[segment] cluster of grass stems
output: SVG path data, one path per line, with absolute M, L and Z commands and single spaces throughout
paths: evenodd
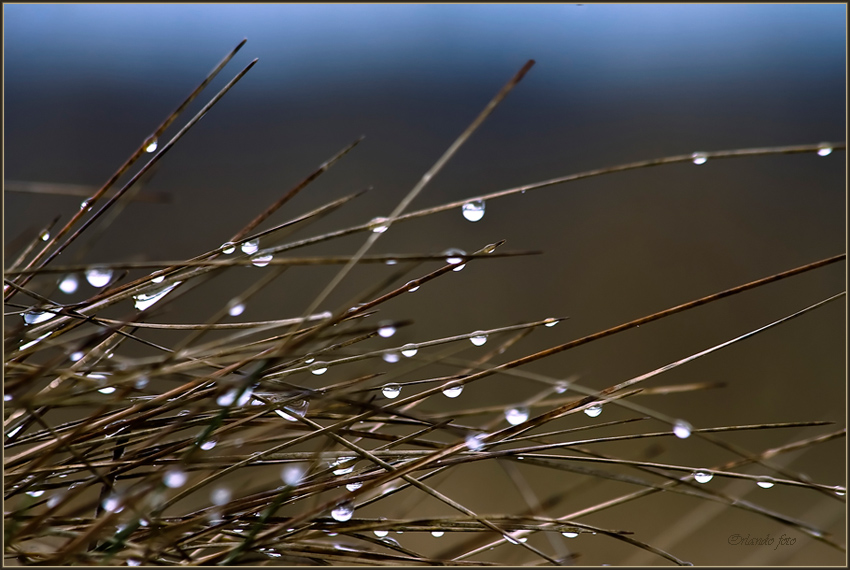
M 719 426 L 700 430 L 636 402 L 647 396 L 715 389 L 715 384 L 697 383 L 644 388 L 643 381 L 765 331 L 843 296 L 843 292 L 715 346 L 601 390 L 588 389 L 572 378 L 553 378 L 523 370 L 524 365 L 655 320 L 843 260 L 844 254 L 796 267 L 508 361 L 499 356 L 534 331 L 566 319 L 562 315 L 378 350 L 357 349 L 363 342 L 411 323 L 379 321 L 372 315 L 388 300 L 450 275 L 464 264 L 495 263 L 497 258 L 536 253 L 504 250 L 502 242 L 486 243 L 470 254 L 369 255 L 369 248 L 394 224 L 474 203 L 617 172 L 685 162 L 845 149 L 844 143 L 744 149 L 667 157 L 574 174 L 409 212 L 408 205 L 527 72 L 531 61 L 511 80 L 387 217 L 296 241 L 288 237 L 361 195 L 355 193 L 261 231 L 264 222 L 359 143 L 348 145 L 219 246 L 188 260 L 102 264 L 94 268 L 107 278 L 97 293 L 81 303 L 63 304 L 55 300 L 57 277 L 93 270 L 93 266 L 50 264 L 91 226 L 139 198 L 137 183 L 257 62 L 245 67 L 164 145 L 158 139 L 242 47 L 242 41 L 61 229 L 51 224 L 7 260 L 4 278 L 5 313 L 4 430 L 5 559 L 23 564 L 88 565 L 255 564 L 494 565 L 483 556 L 494 548 L 525 552 L 525 564 L 569 564 L 576 560 L 564 537 L 593 533 L 597 540 L 619 541 L 652 553 L 659 562 L 689 563 L 637 538 L 635 528 L 603 528 L 582 522 L 586 516 L 658 493 L 681 494 L 763 516 L 840 550 L 844 547 L 817 526 L 742 501 L 695 481 L 695 475 L 800 487 L 844 502 L 844 488 L 816 482 L 768 461 L 777 455 L 813 447 L 845 435 L 841 428 L 775 448 L 751 451 L 724 442 L 722 432 L 799 428 L 828 424 L 821 421 Z M 341 268 L 299 317 L 257 322 L 223 322 L 291 266 L 334 264 Z M 512 478 L 528 504 L 520 513 L 476 512 L 438 489 L 441 476 L 472 462 L 484 462 Z M 677 437 L 699 438 L 725 450 L 734 459 L 695 471 L 695 466 L 628 460 L 589 449 L 594 442 Z M 260 278 L 203 323 L 165 324 L 153 322 L 161 310 L 234 266 L 267 265 Z M 494 375 L 510 376 L 540 388 L 527 401 L 438 413 L 422 412 L 419 403 Z M 572 512 L 559 489 L 535 498 L 516 463 L 587 477 L 591 484 L 624 481 L 637 489 Z M 394 273 L 335 310 L 324 310 L 326 300 L 356 264 L 392 264 Z M 401 373 L 340 374 L 347 379 L 321 388 L 307 388 L 302 380 L 356 361 L 381 358 L 399 362 L 410 381 L 395 380 Z M 355 255 L 290 258 L 295 249 L 353 234 L 367 236 Z M 444 502 L 455 515 L 432 518 L 409 516 L 366 518 L 358 514 L 374 502 L 387 513 L 415 512 L 416 496 Z M 452 533 L 460 540 L 414 549 L 394 533 Z M 601 405 L 630 409 L 630 419 L 603 422 L 587 418 Z M 173 330 L 185 336 L 169 347 L 146 340 L 150 330 Z M 133 301 L 139 309 L 120 320 L 99 316 L 106 307 Z M 134 342 L 156 351 L 156 357 L 132 358 L 120 355 L 123 347 Z M 471 341 L 489 344 L 475 361 L 454 356 Z M 252 474 L 263 468 L 280 475 L 276 484 L 252 484 Z M 624 425 L 622 436 L 593 437 L 594 429 Z M 428 367 L 436 362 L 457 368 L 452 375 L 434 376 Z M 774 474 L 768 479 L 743 472 L 747 465 L 761 465 Z M 549 423 L 576 414 L 572 428 L 552 430 Z M 666 427 L 659 432 L 640 428 L 649 418 Z M 399 492 L 415 488 L 414 500 L 398 503 Z M 149 160 L 130 177 L 132 166 Z M 547 541 L 527 541 L 538 533 Z

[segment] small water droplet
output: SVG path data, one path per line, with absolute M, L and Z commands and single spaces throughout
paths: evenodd
M 396 328 L 392 321 L 383 321 L 378 324 L 378 333 L 380 337 L 387 338 L 391 337 L 396 333 Z
M 3 396 L 4 401 L 10 401 L 13 399 L 13 395 L 11 394 L 4 394 L 4 398 Z
M 50 236 L 49 231 L 45 230 L 43 230 L 39 235 L 40 240 L 45 242 L 49 240 Z
M 431 535 L 437 538 L 441 537 L 444 535 L 444 531 L 431 531 Z
M 820 156 L 827 156 L 832 153 L 833 149 L 832 148 L 829 144 L 825 143 L 820 143 L 822 144 L 818 145 L 819 151 L 818 149 L 817 154 Z
M 594 418 L 599 416 L 602 412 L 602 404 L 594 404 L 584 410 L 584 413 L 590 417 Z
M 413 344 L 407 344 L 401 347 L 401 354 L 406 357 L 411 357 L 416 355 L 419 349 Z
M 544 324 L 544 326 L 549 327 L 553 327 L 559 323 L 560 321 L 559 319 L 551 318 L 552 317 L 545 319 Z
M 353 492 L 361 487 L 363 483 L 358 481 L 359 482 L 354 482 L 346 484 L 346 489 Z
M 62 279 L 59 284 L 59 288 L 63 293 L 68 294 L 72 294 L 76 292 L 78 288 L 78 280 L 75 274 L 69 274 Z
M 281 409 L 275 410 L 275 411 L 279 416 L 288 421 L 297 422 L 298 420 L 296 416 L 300 417 L 304 417 L 309 406 L 309 400 L 296 400 L 289 403 Z
M 456 398 L 462 393 L 463 389 L 463 384 L 455 384 L 447 387 L 443 388 L 442 393 L 447 397 L 452 398 Z
M 142 389 L 147 386 L 149 382 L 149 378 L 146 376 L 142 376 L 137 379 L 136 379 L 134 383 L 134 387 L 137 389 Z
M 767 489 L 773 487 L 775 484 L 775 480 L 770 477 L 759 477 L 757 480 L 757 485 L 762 488 Z
M 838 487 L 834 491 L 837 496 L 845 496 L 846 494 L 846 489 Z
M 111 495 L 103 500 L 102 505 L 103 509 L 109 512 L 120 512 L 123 508 L 119 497 L 115 495 Z
M 113 273 L 112 269 L 95 267 L 87 270 L 85 273 L 87 281 L 94 287 L 100 288 L 106 286 L 111 280 Z
M 45 490 L 41 489 L 39 490 L 27 491 L 26 494 L 31 497 L 36 498 L 42 496 L 45 492 Z
M 527 421 L 530 412 L 528 407 L 516 407 L 514 408 L 510 408 L 505 411 L 505 416 L 507 421 L 512 425 L 517 425 Z
M 321 375 L 326 372 L 328 368 L 327 363 L 319 361 L 311 365 L 310 368 L 311 373 L 315 375 Z
M 227 504 L 231 499 L 232 494 L 230 489 L 226 487 L 218 487 L 212 491 L 211 496 L 211 500 L 214 505 L 221 506 Z
M 111 386 L 101 388 L 97 391 L 103 394 L 111 394 L 115 392 L 117 387 Z
M 373 532 L 377 537 L 382 538 L 387 536 L 388 535 L 388 531 L 384 530 L 374 530 Z
M 397 260 L 393 259 L 387 259 L 384 263 L 388 266 L 393 266 L 398 264 Z
M 463 258 L 459 256 L 465 255 L 465 251 L 461 249 L 455 248 L 449 248 L 443 253 L 446 257 L 446 262 L 453 265 L 458 265 L 452 271 L 460 271 L 465 267 L 465 263 L 463 263 Z
M 694 480 L 699 483 L 703 484 L 709 482 L 713 477 L 713 473 L 703 470 L 699 470 L 694 473 Z
M 484 217 L 485 209 L 485 202 L 482 200 L 476 200 L 463 204 L 462 209 L 463 217 L 469 221 L 476 222 L 480 220 Z
M 165 473 L 163 480 L 166 486 L 170 488 L 178 488 L 183 486 L 186 482 L 188 477 L 186 473 L 179 469 L 171 469 Z
M 70 356 L 70 360 L 74 362 L 76 362 L 83 358 L 84 354 L 82 351 L 74 351 Z
M 262 254 L 256 256 L 251 259 L 252 264 L 256 267 L 263 267 L 267 266 L 271 262 L 273 258 L 273 254 Z
M 259 245 L 260 241 L 258 237 L 257 239 L 250 240 L 242 243 L 241 248 L 242 252 L 246 254 L 253 254 L 259 249 Z
M 136 559 L 130 558 L 131 559 L 127 559 L 127 565 L 130 566 L 139 566 L 141 565 L 141 561 Z M 153 151 L 148 151 L 151 152 Z
M 353 517 L 354 507 L 351 502 L 345 502 L 340 504 L 333 509 L 331 513 L 332 518 L 340 522 L 344 522 L 349 520 Z
M 465 441 L 466 447 L 473 451 L 479 451 L 484 448 L 484 444 L 483 440 L 487 434 L 479 433 L 477 434 L 471 434 L 466 437 Z
M 481 346 L 486 343 L 488 336 L 484 332 L 477 331 L 474 335 L 470 337 L 471 343 L 476 346 Z
M 405 285 L 408 286 L 407 292 L 413 292 L 417 291 L 420 287 L 420 285 L 416 285 L 412 286 L 410 285 L 416 282 L 414 281 L 410 281 Z
M 221 249 L 223 254 L 227 255 L 232 254 L 235 250 L 235 244 L 229 241 L 224 243 L 220 246 L 220 250 Z
M 301 481 L 305 473 L 305 471 L 303 467 L 299 465 L 290 465 L 283 468 L 281 472 L 281 479 L 286 485 L 294 487 Z
M 47 321 L 55 317 L 56 315 L 55 313 L 47 311 L 30 311 L 23 313 L 23 319 L 26 324 L 36 324 Z
M 673 427 L 673 431 L 675 436 L 681 439 L 687 439 L 691 434 L 693 427 L 689 423 L 683 420 L 676 420 Z
M 397 363 L 400 359 L 400 354 L 394 351 L 389 351 L 382 354 L 382 358 L 385 362 L 390 363 Z
M 389 399 L 393 399 L 398 397 L 401 391 L 401 386 L 396 383 L 390 383 L 385 385 L 382 389 L 382 394 Z
M 369 223 L 368 227 L 372 233 L 384 233 L 388 228 L 388 222 L 387 218 L 381 217 L 377 217 L 372 219 Z
M 569 538 L 576 538 L 580 533 L 578 530 L 572 529 L 567 531 L 562 532 L 562 536 Z
M 706 155 L 704 153 L 696 152 L 697 153 L 693 153 L 691 157 L 694 164 L 699 165 L 706 163 L 707 159 Z
M 315 358 L 311 357 L 312 358 L 308 358 L 304 361 L 305 363 L 306 364 L 310 364 L 314 362 L 315 360 Z
M 568 390 L 570 383 L 567 381 L 559 381 L 555 383 L 555 387 L 554 388 L 555 392 L 560 394 L 564 393 Z
M 149 140 L 147 146 L 146 144 L 145 151 L 148 153 L 152 153 L 156 151 L 158 146 L 158 140 L 155 136 L 153 138 Z
M 245 309 L 245 305 L 237 300 L 230 303 L 228 311 L 229 316 L 238 316 L 242 314 Z
M 81 210 L 85 210 L 89 208 L 91 204 L 90 204 L 89 200 L 83 200 L 85 201 L 81 202 L 80 208 Z
M 349 467 L 343 467 L 333 470 L 333 475 L 342 475 L 350 473 L 354 470 L 354 462 Z M 357 458 L 351 457 L 343 457 L 334 462 L 331 467 L 349 463 Z
M 146 293 L 141 293 L 137 295 L 133 296 L 135 308 L 138 310 L 145 310 L 160 300 L 167 294 L 181 283 L 178 281 L 163 287 L 155 289 Z

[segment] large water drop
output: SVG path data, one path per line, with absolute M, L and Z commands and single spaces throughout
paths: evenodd
M 331 513 L 332 518 L 337 521 L 342 522 L 350 520 L 353 516 L 354 508 L 353 504 L 349 502 L 345 502 L 340 504 L 333 509 Z
M 472 222 L 476 222 L 480 220 L 484 217 L 485 209 L 485 202 L 482 200 L 478 200 L 474 201 L 468 202 L 462 206 L 462 212 L 465 219 Z
M 87 281 L 94 287 L 100 288 L 106 286 L 111 280 L 113 273 L 112 269 L 95 267 L 87 270 L 85 273 Z

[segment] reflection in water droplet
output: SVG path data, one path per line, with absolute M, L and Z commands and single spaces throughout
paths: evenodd
M 381 321 L 378 326 L 378 333 L 380 337 L 387 338 L 391 337 L 396 333 L 396 328 L 391 321 Z
M 70 355 L 70 360 L 76 362 L 83 358 L 84 354 L 82 351 L 76 351 Z
M 203 450 L 209 450 L 213 449 L 217 445 L 217 441 L 214 439 L 210 439 L 205 441 L 199 447 Z
M 400 354 L 394 351 L 389 351 L 382 354 L 382 358 L 385 362 L 390 363 L 397 363 L 400 359 Z
M 463 384 L 454 384 L 456 385 L 451 385 L 445 388 L 443 388 L 442 393 L 446 396 L 450 398 L 456 398 L 462 393 L 463 389 Z
M 232 242 L 226 242 L 220 246 L 221 249 L 223 254 L 227 255 L 232 254 L 235 250 L 235 244 Z
M 556 325 L 561 321 L 559 320 L 551 317 L 544 320 L 544 326 L 548 327 L 552 327 Z
M 242 243 L 241 248 L 242 252 L 249 255 L 255 253 L 259 248 L 259 238 L 251 240 Z
M 349 520 L 353 517 L 354 507 L 351 502 L 344 502 L 339 505 L 332 510 L 331 515 L 334 519 L 340 522 L 344 522 Z
M 462 207 L 462 211 L 464 218 L 472 222 L 480 221 L 484 216 L 485 210 L 485 202 L 481 200 L 474 201 L 465 203 Z
M 226 407 L 232 405 L 235 400 L 237 406 L 243 406 L 247 404 L 251 398 L 253 392 L 252 388 L 247 388 L 239 395 L 240 390 L 237 388 L 232 388 L 225 393 L 219 396 L 216 401 L 219 406 Z M 240 398 L 236 401 L 237 396 L 238 394 Z
M 411 286 L 412 283 L 415 283 L 415 281 L 410 281 L 405 285 L 409 287 L 407 290 L 409 292 L 413 292 L 417 291 L 420 287 L 419 285 Z
M 113 495 L 104 499 L 102 503 L 102 507 L 108 512 L 119 512 L 123 510 L 119 496 Z
M 44 230 L 39 234 L 39 238 L 43 241 L 45 242 L 49 240 L 50 239 L 50 235 L 48 231 Z
M 431 535 L 438 538 L 443 536 L 444 535 L 444 531 L 433 531 L 432 530 Z
M 36 498 L 42 496 L 45 492 L 46 491 L 42 489 L 40 490 L 27 491 L 26 494 L 31 497 Z
M 481 333 L 480 331 L 471 336 L 470 339 L 471 343 L 476 346 L 481 346 L 486 343 L 488 337 L 486 333 Z
M 399 396 L 401 389 L 401 385 L 394 383 L 390 383 L 385 385 L 382 389 L 382 394 L 389 399 L 393 399 Z
M 145 146 L 145 151 L 148 153 L 152 153 L 156 151 L 158 146 L 158 140 L 155 136 L 154 138 L 150 139 L 146 147 Z
M 87 270 L 85 273 L 87 281 L 94 287 L 103 287 L 109 283 L 112 277 L 113 273 L 112 269 L 95 267 Z
M 9 393 L 3 395 L 5 396 L 3 397 L 4 401 L 10 401 L 13 399 L 13 395 Z
M 762 488 L 767 489 L 773 487 L 775 484 L 775 480 L 770 477 L 759 477 L 757 480 L 757 485 Z
M 346 485 L 346 489 L 350 491 L 354 491 L 358 489 L 362 486 L 363 483 L 358 481 L 359 482 L 354 482 L 347 484 Z
M 388 535 L 388 531 L 384 530 L 374 530 L 373 532 L 377 537 L 382 538 L 387 536 Z
M 517 425 L 527 421 L 530 412 L 527 407 L 516 407 L 505 410 L 505 414 L 506 420 L 512 425 Z
M 228 314 L 231 316 L 238 316 L 242 314 L 245 309 L 245 305 L 237 300 L 231 302 L 231 304 L 228 310 Z
M 706 471 L 701 470 L 694 473 L 694 478 L 696 482 L 703 484 L 709 482 L 713 477 L 713 473 Z
M 62 279 L 59 284 L 59 288 L 63 293 L 68 294 L 72 294 L 77 291 L 78 287 L 78 280 L 76 276 L 72 274 L 69 274 Z
M 707 159 L 707 157 L 702 153 L 697 152 L 692 154 L 692 160 L 694 164 L 699 165 L 706 163 Z
M 376 217 L 370 221 L 368 226 L 372 233 L 384 233 L 388 229 L 387 218 L 381 217 Z
M 683 420 L 676 420 L 674 424 L 673 429 L 674 435 L 680 439 L 684 439 L 688 438 L 691 434 L 693 427 L 687 422 Z
M 825 143 L 821 143 L 819 146 L 819 151 L 818 149 L 817 154 L 820 156 L 827 156 L 831 154 L 833 150 L 832 148 L 829 144 Z
M 252 264 L 257 267 L 263 267 L 267 266 L 271 262 L 273 258 L 273 254 L 263 254 L 255 256 L 251 260 Z
M 111 386 L 101 388 L 97 391 L 103 394 L 111 394 L 115 392 L 117 387 Z
M 387 259 L 385 262 L 386 265 L 391 266 L 397 265 L 397 260 L 393 259 Z
M 333 475 L 342 475 L 347 474 L 352 472 L 354 468 L 354 463 L 352 463 L 347 467 L 343 467 L 333 470 Z M 340 458 L 332 464 L 332 467 L 345 464 L 351 462 L 357 458 L 351 457 L 343 457 Z
M 325 373 L 328 368 L 327 363 L 319 361 L 320 362 L 316 362 L 310 366 L 310 370 L 312 374 L 316 375 L 320 375 Z
M 178 488 L 183 486 L 187 480 L 187 474 L 183 471 L 179 469 L 171 469 L 165 473 L 163 480 L 166 486 L 170 488 Z
M 449 248 L 443 253 L 446 257 L 446 262 L 453 265 L 458 265 L 452 271 L 458 271 L 462 270 L 465 265 L 461 256 L 465 255 L 465 251 L 461 249 L 455 248 Z
M 566 381 L 558 381 L 555 385 L 555 392 L 560 394 L 565 392 L 568 390 L 570 382 Z
M 23 319 L 26 324 L 36 324 L 47 321 L 55 317 L 56 315 L 55 313 L 47 311 L 29 311 L 22 314 Z
M 401 354 L 406 357 L 411 357 L 417 354 L 418 348 L 413 344 L 407 344 L 401 347 Z
M 471 434 L 466 437 L 465 441 L 466 447 L 473 451 L 479 451 L 484 448 L 484 444 L 483 440 L 487 434 L 479 433 L 477 434 Z
M 572 530 L 562 532 L 562 535 L 568 538 L 576 538 L 580 533 L 580 532 L 574 529 Z
M 281 478 L 284 483 L 289 486 L 295 486 L 300 482 L 306 472 L 303 467 L 299 465 L 290 465 L 283 468 L 281 472 Z
M 160 300 L 167 294 L 181 283 L 178 281 L 161 288 L 156 289 L 146 293 L 141 293 L 137 295 L 133 296 L 135 308 L 138 310 L 145 310 Z
M 600 404 L 596 404 L 584 409 L 584 413 L 590 417 L 598 417 L 602 412 L 602 407 Z

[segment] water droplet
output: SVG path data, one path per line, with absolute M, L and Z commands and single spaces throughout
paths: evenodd
M 342 475 L 350 473 L 354 470 L 354 462 L 349 466 L 336 469 L 332 470 L 334 475 Z M 337 466 L 348 463 L 356 459 L 357 458 L 351 457 L 344 457 L 340 458 L 332 464 L 332 467 Z
M 52 319 L 57 315 L 55 313 L 47 311 L 30 311 L 23 313 L 23 319 L 27 325 L 37 324 Z
M 465 251 L 457 248 L 450 248 L 445 251 L 444 254 L 446 257 L 446 262 L 453 265 L 458 265 L 452 271 L 458 271 L 462 270 L 465 265 L 461 256 L 465 255 Z
M 394 383 L 390 383 L 385 385 L 382 389 L 382 394 L 389 399 L 393 399 L 399 396 L 401 389 L 401 385 Z
M 120 512 L 123 508 L 119 497 L 115 495 L 111 495 L 103 500 L 102 505 L 103 509 L 109 512 Z
M 305 473 L 305 471 L 303 467 L 299 465 L 290 465 L 283 468 L 281 472 L 281 479 L 286 485 L 294 487 L 301 481 Z
M 419 349 L 413 344 L 407 344 L 401 347 L 401 354 L 406 357 L 412 357 L 416 355 Z
M 369 223 L 368 227 L 372 233 L 384 233 L 388 228 L 388 222 L 387 218 L 381 217 L 377 217 L 372 219 Z
M 484 216 L 485 210 L 485 202 L 482 200 L 476 200 L 463 204 L 462 209 L 463 217 L 469 221 L 474 222 L 481 220 Z
M 484 448 L 484 444 L 483 440 L 487 434 L 479 433 L 477 434 L 471 434 L 466 437 L 465 441 L 466 447 L 473 451 L 479 451 Z
M 347 484 L 346 485 L 346 489 L 353 492 L 361 487 L 363 483 L 358 481 L 359 482 L 354 482 Z
M 517 425 L 527 421 L 530 412 L 527 407 L 517 407 L 513 408 L 510 408 L 505 411 L 505 416 L 507 421 L 512 425 Z
M 219 396 L 216 401 L 218 405 L 224 407 L 232 405 L 235 401 L 237 406 L 243 406 L 247 404 L 251 398 L 253 391 L 251 388 L 247 388 L 239 395 L 239 388 L 232 388 L 225 393 Z M 238 394 L 239 398 L 237 402 L 236 399 Z
M 41 489 L 39 490 L 27 491 L 26 494 L 31 497 L 36 498 L 42 496 L 45 492 L 45 490 Z
M 384 263 L 388 266 L 393 266 L 398 264 L 397 260 L 393 259 L 387 259 Z
M 555 387 L 554 388 L 555 392 L 560 394 L 564 393 L 568 390 L 570 383 L 571 382 L 565 381 L 559 381 L 555 383 Z
M 227 504 L 231 499 L 232 494 L 230 489 L 223 487 L 218 487 L 212 491 L 211 496 L 211 500 L 213 504 L 219 506 Z
M 149 378 L 146 376 L 140 376 L 134 383 L 134 387 L 138 389 L 142 389 L 147 386 L 149 382 Z
M 87 281 L 94 287 L 100 288 L 106 286 L 111 280 L 113 273 L 112 269 L 104 268 L 98 268 L 96 267 L 88 269 L 85 273 Z
M 400 359 L 400 354 L 394 351 L 389 351 L 383 353 L 382 357 L 385 362 L 390 363 L 397 363 Z
M 560 321 L 559 319 L 551 318 L 551 317 L 544 320 L 544 326 L 549 327 L 553 327 L 559 323 Z
M 584 413 L 590 417 L 594 418 L 599 416 L 602 412 L 602 404 L 594 404 L 584 410 Z
M 81 204 L 80 208 L 81 210 L 85 210 L 89 208 L 91 204 L 90 204 L 89 200 L 84 200 Z
M 64 493 L 57 493 L 49 498 L 47 502 L 47 507 L 51 509 L 57 506 L 61 502 L 64 497 Z
M 463 389 L 463 384 L 455 384 L 447 387 L 443 388 L 442 393 L 447 397 L 452 398 L 456 398 L 462 393 Z
M 438 538 L 443 536 L 444 535 L 444 531 L 433 531 L 432 530 L 431 535 Z
M 224 243 L 220 246 L 220 250 L 221 249 L 223 254 L 228 255 L 232 254 L 235 250 L 235 244 L 229 241 Z
M 138 310 L 145 310 L 160 300 L 168 293 L 181 283 L 179 281 L 146 293 L 141 293 L 137 295 L 133 296 L 135 308 Z
M 707 158 L 704 153 L 696 152 L 697 153 L 693 153 L 691 157 L 694 164 L 699 165 L 706 163 L 707 159 Z
M 156 151 L 158 146 L 158 140 L 155 136 L 153 138 L 149 140 L 147 146 L 146 144 L 145 151 L 148 153 L 152 153 Z
M 136 559 L 130 558 L 131 559 L 127 559 L 127 565 L 130 566 L 139 566 L 141 565 L 141 561 Z M 151 152 L 153 151 L 148 151 Z
M 845 496 L 846 494 L 846 489 L 838 487 L 834 491 L 837 496 Z
M 25 424 L 21 424 L 10 430 L 6 432 L 6 436 L 7 438 L 11 438 L 15 436 L 18 432 L 22 430 Z
M 279 416 L 288 421 L 297 422 L 298 420 L 296 416 L 300 417 L 304 417 L 309 406 L 309 401 L 302 399 L 300 400 L 296 400 L 289 403 L 281 409 L 275 410 L 275 411 Z
M 470 337 L 471 343 L 476 346 L 481 346 L 486 343 L 488 336 L 484 333 L 478 330 L 474 335 Z
M 263 254 L 256 256 L 251 259 L 252 264 L 257 267 L 263 267 L 267 266 L 271 262 L 273 258 L 273 254 Z
M 101 388 L 97 391 L 103 394 L 111 394 L 115 392 L 117 387 L 111 386 Z
M 74 351 L 70 356 L 70 360 L 74 362 L 76 362 L 83 358 L 84 354 L 82 351 Z
M 569 538 L 576 538 L 580 533 L 578 530 L 572 529 L 567 531 L 562 532 L 562 536 Z
M 183 486 L 186 482 L 188 477 L 186 473 L 179 469 L 171 469 L 165 473 L 163 480 L 166 486 L 170 488 L 178 488 Z
M 380 337 L 387 338 L 391 337 L 396 333 L 396 328 L 391 321 L 383 321 L 378 324 L 378 333 Z
M 388 531 L 384 530 L 374 530 L 373 532 L 377 537 L 382 538 L 387 536 L 388 535 Z
M 694 478 L 696 482 L 703 484 L 709 482 L 713 477 L 713 473 L 706 471 L 701 470 L 694 473 Z
M 833 149 L 832 148 L 829 144 L 825 143 L 820 143 L 822 144 L 818 145 L 819 151 L 818 149 L 817 154 L 820 156 L 827 156 L 832 153 Z
M 242 243 L 241 248 L 242 252 L 249 255 L 255 253 L 259 248 L 259 238 L 251 240 Z
M 775 480 L 770 477 L 759 477 L 757 480 L 757 485 L 762 488 L 767 489 L 773 487 L 775 484 Z
M 316 375 L 320 375 L 325 373 L 328 368 L 327 363 L 320 361 L 316 362 L 310 366 L 310 370 L 312 374 Z
M 689 423 L 683 420 L 676 420 L 673 427 L 673 431 L 675 436 L 681 439 L 687 439 L 691 434 L 693 427 Z
M 237 300 L 232 301 L 228 310 L 228 314 L 231 316 L 238 316 L 242 314 L 245 309 L 245 305 Z
M 63 293 L 68 294 L 72 294 L 76 292 L 78 287 L 78 280 L 76 276 L 72 274 L 69 274 L 62 279 L 59 284 L 59 288 Z
M 50 236 L 49 231 L 45 230 L 43 230 L 39 235 L 40 240 L 45 242 L 49 240 Z
M 414 281 L 410 281 L 405 285 L 408 286 L 407 292 L 413 292 L 417 291 L 420 287 L 421 286 L 417 285 L 412 286 L 410 285 L 416 282 Z
M 13 399 L 13 395 L 11 394 L 4 394 L 4 398 L 3 396 L 4 401 L 10 401 Z
M 312 358 L 308 358 L 304 361 L 305 363 L 306 364 L 312 364 L 310 363 L 314 362 L 315 358 L 311 357 Z
M 354 510 L 354 506 L 349 502 L 345 502 L 340 504 L 333 509 L 331 513 L 332 518 L 337 521 L 342 522 L 348 521 L 352 518 Z

